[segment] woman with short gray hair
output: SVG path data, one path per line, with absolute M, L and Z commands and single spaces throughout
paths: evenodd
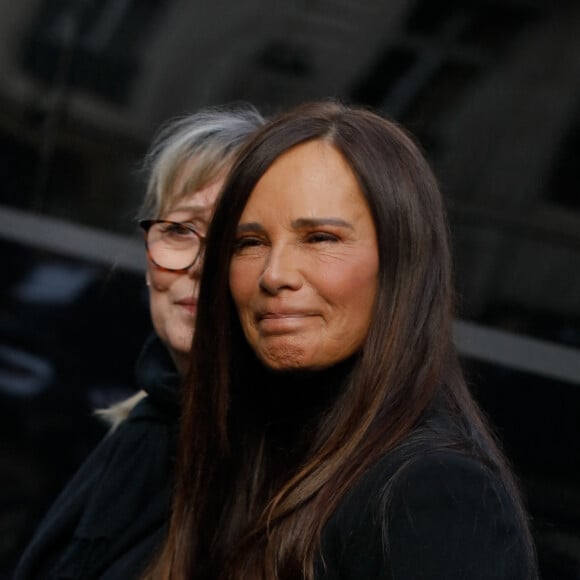
M 187 359 L 194 330 L 204 241 L 217 197 L 229 168 L 248 137 L 264 122 L 260 114 L 251 106 L 209 108 L 167 124 L 158 134 L 146 158 L 149 182 L 141 214 L 148 260 L 146 278 L 150 293 L 150 311 L 155 332 L 146 343 L 137 364 L 137 395 L 99 413 L 112 425 L 111 431 L 83 465 L 49 511 L 18 565 L 14 580 L 27 580 L 43 578 L 114 579 L 139 577 L 164 536 L 169 515 L 181 379 L 187 371 Z

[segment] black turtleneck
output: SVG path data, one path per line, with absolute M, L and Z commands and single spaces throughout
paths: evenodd
M 165 415 L 168 420 L 177 420 L 179 413 L 180 394 L 179 390 L 181 378 L 166 347 L 156 335 L 152 334 L 145 343 L 136 364 L 136 378 L 138 387 L 146 392 L 157 411 Z
M 244 444 L 244 433 L 253 433 L 261 439 L 261 434 L 266 435 L 266 441 L 278 450 L 294 455 L 299 454 L 304 444 L 308 445 L 308 439 L 311 429 L 315 429 L 321 415 L 332 406 L 343 390 L 355 365 L 357 357 L 353 356 L 331 367 L 320 370 L 307 370 L 275 371 L 267 368 L 256 361 L 248 366 L 248 374 L 239 378 L 233 385 L 231 412 L 231 427 L 233 437 Z

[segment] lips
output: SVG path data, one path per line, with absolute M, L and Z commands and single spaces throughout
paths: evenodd
M 296 311 L 266 311 L 264 312 L 259 312 L 256 317 L 258 321 L 265 320 L 287 319 L 298 318 L 305 318 L 314 315 L 311 313 Z
M 313 312 L 292 310 L 259 311 L 256 316 L 256 322 L 261 334 L 271 336 L 292 334 L 303 331 L 308 320 L 315 316 Z
M 187 311 L 191 313 L 195 313 L 197 309 L 197 300 L 193 298 L 183 298 L 183 299 L 176 301 L 175 304 L 181 307 Z

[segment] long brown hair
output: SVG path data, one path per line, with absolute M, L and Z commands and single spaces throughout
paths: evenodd
M 176 491 L 168 538 L 150 573 L 154 578 L 313 579 L 323 526 L 351 487 L 378 458 L 397 446 L 415 428 L 436 397 L 443 400 L 459 429 L 440 444 L 478 456 L 496 469 L 516 504 L 520 505 L 511 477 L 465 385 L 452 340 L 453 291 L 447 225 L 442 199 L 434 175 L 413 139 L 399 126 L 366 110 L 325 102 L 308 104 L 275 118 L 248 143 L 226 182 L 209 232 L 192 355 L 192 368 L 185 387 Z M 280 155 L 301 143 L 315 139 L 328 141 L 342 154 L 356 176 L 375 223 L 379 252 L 379 282 L 373 317 L 364 346 L 345 371 L 342 386 L 318 412 L 310 416 L 308 425 L 288 425 L 287 445 L 273 444 L 271 411 L 257 385 L 268 379 L 243 337 L 229 290 L 229 264 L 238 220 L 257 181 Z M 519 512 L 524 534 L 528 534 L 523 513 Z

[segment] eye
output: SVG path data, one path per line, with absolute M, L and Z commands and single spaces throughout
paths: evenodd
M 183 223 L 173 222 L 163 223 L 162 231 L 163 235 L 167 238 L 188 238 L 195 237 L 194 229 L 192 225 Z
M 255 248 L 259 247 L 263 245 L 263 241 L 261 238 L 254 236 L 245 236 L 238 239 L 234 242 L 234 252 L 241 252 L 248 249 Z
M 319 231 L 310 233 L 306 236 L 305 241 L 308 243 L 335 242 L 339 242 L 339 238 L 335 235 L 328 232 L 320 232 Z

